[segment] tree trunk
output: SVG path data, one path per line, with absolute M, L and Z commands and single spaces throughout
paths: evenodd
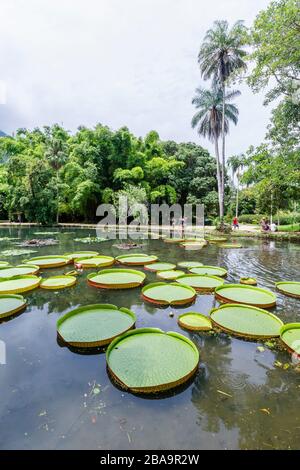
M 217 172 L 218 193 L 219 207 L 219 215 L 222 222 L 222 220 L 224 215 L 223 213 L 223 209 L 224 203 L 223 205 L 222 188 L 222 184 L 220 166 L 219 146 L 218 145 L 218 139 L 215 135 L 215 152 L 216 156 Z
M 236 218 L 238 218 L 239 206 L 239 170 L 237 173 L 237 184 L 236 201 Z
M 223 98 L 222 109 L 222 155 L 221 176 L 221 186 L 222 206 L 222 212 L 221 225 L 223 224 L 224 208 L 224 194 L 225 182 L 224 184 L 225 178 L 225 90 L 225 83 L 223 80 L 222 85 Z
M 56 223 L 58 226 L 59 220 L 59 186 L 58 169 L 56 172 L 56 181 L 57 197 L 57 204 L 56 219 Z

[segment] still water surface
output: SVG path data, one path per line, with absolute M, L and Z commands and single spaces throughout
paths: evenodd
M 24 313 L 0 325 L 0 339 L 6 343 L 7 363 L 0 366 L 0 449 L 254 449 L 300 448 L 300 374 L 291 369 L 283 370 L 274 366 L 274 361 L 291 362 L 289 353 L 272 351 L 266 348 L 264 352 L 257 351 L 258 343 L 240 340 L 224 335 L 190 334 L 181 330 L 177 323 L 178 314 L 193 310 L 206 314 L 217 305 L 213 295 L 199 295 L 194 305 L 187 308 L 158 308 L 141 300 L 140 289 L 121 291 L 103 291 L 86 285 L 86 275 L 94 270 L 85 270 L 75 287 L 55 292 L 39 289 L 25 294 L 29 304 Z M 110 303 L 132 309 L 137 315 L 136 327 L 158 327 L 167 331 L 178 331 L 190 337 L 199 347 L 201 361 L 198 373 L 192 382 L 183 389 L 162 398 L 151 399 L 138 397 L 120 390 L 110 380 L 106 372 L 105 353 L 83 355 L 58 345 L 56 335 L 56 320 L 71 309 L 90 303 Z M 185 260 L 197 260 L 205 264 L 223 266 L 229 270 L 228 282 L 238 282 L 240 276 L 256 276 L 259 286 L 274 290 L 274 282 L 281 280 L 300 280 L 300 245 L 296 244 L 242 239 L 243 250 L 220 249 L 217 245 L 211 245 L 199 251 L 188 252 L 177 246 L 166 244 L 159 240 L 144 240 L 142 249 L 136 251 L 158 255 L 160 260 L 173 263 Z M 72 240 L 77 237 L 95 236 L 93 230 L 65 229 L 55 236 L 60 241 L 57 246 L 34 248 L 38 253 L 0 258 L 16 264 L 31 256 L 63 253 L 75 250 L 95 250 L 107 255 L 117 256 L 128 252 L 115 248 L 112 241 L 87 245 Z M 300 322 L 300 301 L 278 294 L 278 305 L 273 311 L 285 322 Z M 19 247 L 12 243 L 36 237 L 34 232 L 43 230 L 34 228 L 9 228 L 0 230 L 0 237 L 18 237 L 16 241 L 0 241 L 0 251 Z M 54 275 L 73 268 L 72 267 L 44 270 L 43 276 Z M 154 282 L 158 280 L 155 274 L 147 272 L 147 282 Z M 168 316 L 172 310 L 175 317 Z

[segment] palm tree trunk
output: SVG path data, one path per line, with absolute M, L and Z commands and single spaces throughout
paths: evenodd
M 222 212 L 224 216 L 224 192 L 225 182 L 224 184 L 225 176 L 225 90 L 225 83 L 226 82 L 222 81 L 222 91 L 223 95 L 222 112 L 222 155 L 221 176 L 221 183 L 222 189 L 221 187 L 223 205 Z M 223 222 L 223 217 L 221 220 L 221 225 Z
M 224 203 L 223 205 L 222 188 L 222 184 L 220 166 L 219 146 L 218 145 L 218 139 L 215 135 L 214 143 L 215 141 L 216 166 L 217 164 L 217 178 L 218 190 L 219 210 L 219 215 L 221 220 L 222 220 L 224 215 L 223 213 L 223 209 Z
M 236 217 L 238 217 L 239 207 L 239 171 L 237 174 L 237 184 L 236 201 Z
M 57 198 L 57 204 L 56 219 L 56 223 L 58 226 L 59 220 L 59 186 L 58 169 L 56 172 L 56 182 Z

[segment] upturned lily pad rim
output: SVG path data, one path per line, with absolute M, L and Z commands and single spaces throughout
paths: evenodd
M 105 269 L 95 273 L 90 273 L 87 277 L 88 282 L 91 286 L 95 287 L 104 288 L 112 288 L 112 289 L 137 287 L 141 286 L 144 282 L 146 278 L 146 274 L 141 271 L 131 269 L 121 268 L 116 268 L 114 269 Z M 130 273 L 140 277 L 140 281 L 137 281 L 125 283 L 123 282 L 118 284 L 116 283 L 101 283 L 93 280 L 93 276 L 94 277 L 101 275 L 109 274 L 109 273 L 113 274 L 124 273 Z
M 86 348 L 91 347 L 101 347 L 105 346 L 109 344 L 116 338 L 130 330 L 134 328 L 137 318 L 133 311 L 124 307 L 118 307 L 112 304 L 91 304 L 87 305 L 81 306 L 68 312 L 57 320 L 57 333 L 60 339 L 65 343 L 75 347 L 82 347 Z M 96 310 L 94 309 L 105 310 L 112 310 L 121 312 L 131 317 L 132 321 L 132 325 L 127 329 L 111 337 L 102 340 L 89 342 L 75 341 L 66 341 L 60 333 L 59 328 L 63 322 L 72 317 L 78 314 L 87 312 L 90 310 Z
M 95 251 L 91 251 L 79 250 L 78 251 L 68 252 L 63 255 L 64 256 L 72 260 L 83 257 L 87 259 L 89 257 L 99 256 L 99 252 Z M 77 255 L 81 254 L 80 255 L 80 256 Z M 82 257 L 81 255 L 82 253 Z
M 239 284 L 226 284 L 215 289 L 215 298 L 221 302 L 234 304 L 241 304 L 253 306 L 260 308 L 273 308 L 276 304 L 276 297 L 274 293 L 266 289 L 260 288 L 261 287 Z M 220 291 L 223 291 L 223 295 L 225 290 L 230 288 L 243 289 L 249 289 L 253 291 L 257 291 L 261 292 L 270 297 L 270 303 L 258 303 L 248 302 L 244 300 L 242 301 L 232 299 L 220 294 Z
M 75 285 L 77 280 L 75 276 L 67 275 L 58 275 L 56 276 L 51 276 L 47 278 L 43 278 L 40 283 L 40 288 L 51 290 L 56 290 L 74 286 Z M 61 284 L 53 286 L 54 285 L 47 285 L 47 281 L 48 282 L 54 279 L 59 279 L 63 282 Z
M 148 302 L 160 305 L 182 305 L 191 303 L 195 299 L 197 294 L 195 289 L 192 287 L 174 282 L 170 283 L 160 282 L 154 282 L 156 283 L 151 283 L 143 287 L 142 292 L 142 297 L 143 299 L 148 301 Z M 167 288 L 171 286 L 184 288 L 188 291 L 189 291 L 190 296 L 181 300 L 170 301 L 162 299 L 153 299 L 145 294 L 148 290 L 152 289 L 160 286 L 164 286 Z
M 75 258 L 74 260 L 74 264 L 81 264 L 83 268 L 91 268 L 101 266 L 105 267 L 106 266 L 112 266 L 115 262 L 115 258 L 107 255 L 98 255 L 96 256 L 92 256 Z M 93 259 L 99 260 L 99 263 L 95 262 L 90 263 L 89 260 L 95 260 Z
M 300 282 L 294 281 L 281 281 L 276 283 L 275 282 L 276 289 L 281 293 L 287 296 L 295 298 L 300 298 Z M 283 288 L 283 285 L 287 285 L 286 284 L 299 286 L 299 294 L 297 294 L 291 293 Z
M 18 275 L 7 278 L 0 278 L 0 294 L 16 294 L 26 292 L 34 289 L 38 287 L 40 283 L 42 278 L 35 275 Z M 32 279 L 33 283 L 29 286 L 23 287 L 17 287 L 13 289 L 5 290 L 1 290 L 1 285 L 5 282 L 22 280 L 24 279 Z
M 240 284 L 256 286 L 257 285 L 257 281 L 256 278 L 250 277 L 241 277 L 240 280 Z
M 64 255 L 46 255 L 48 256 L 44 256 L 34 257 L 23 261 L 23 263 L 33 265 L 31 264 L 36 264 L 42 268 L 53 268 L 63 266 L 69 263 L 70 259 Z M 39 265 L 39 261 L 43 261 L 44 259 L 44 261 L 49 260 L 49 263 L 43 264 L 43 263 Z M 56 259 L 57 259 L 61 260 L 54 263 L 50 261 Z
M 184 274 L 185 274 L 184 271 L 173 269 L 174 270 L 158 271 L 157 272 L 157 277 L 164 280 L 173 280 L 178 279 L 176 278 Z M 173 273 L 174 276 L 169 277 L 167 276 L 166 278 L 166 274 L 169 273 Z
M 284 325 L 281 319 L 274 314 L 268 311 L 258 307 L 251 305 L 245 304 L 230 303 L 224 304 L 214 308 L 210 312 L 210 316 L 213 324 L 224 331 L 229 333 L 235 336 L 244 338 L 253 339 L 268 339 L 278 337 L 280 336 L 280 329 L 278 335 L 263 335 L 242 333 L 232 329 L 223 326 L 214 320 L 213 316 L 214 316 L 215 312 L 221 310 L 225 310 L 229 308 L 245 308 L 253 310 L 261 313 L 267 315 L 275 320 L 279 324 L 282 329 L 283 324 Z
M 20 301 L 20 305 L 17 307 L 0 314 L 0 320 L 7 318 L 15 314 L 20 312 L 25 309 L 27 304 L 27 300 L 21 295 L 13 294 L 0 294 L 0 304 L 2 299 L 15 299 Z
M 290 330 L 299 329 L 300 331 L 300 323 L 292 322 L 294 323 L 287 323 L 282 326 L 280 332 L 280 338 L 289 352 L 299 354 L 299 353 L 292 348 L 291 347 L 283 338 L 284 333 Z
M 139 253 L 133 254 L 135 253 L 132 254 L 120 255 L 115 258 L 117 262 L 121 264 L 130 265 L 144 265 L 153 263 L 157 261 L 158 257 L 155 255 L 151 255 Z M 141 257 L 145 257 L 150 259 L 147 261 L 139 261 L 138 258 L 143 258 Z M 134 261 L 130 261 L 130 260 L 132 260 Z M 126 261 L 123 260 L 128 260 Z
M 190 339 L 183 335 L 179 333 L 171 331 L 165 332 L 158 328 L 153 328 L 150 327 L 146 328 L 142 328 L 131 330 L 116 338 L 111 342 L 107 349 L 106 354 L 106 358 L 107 368 L 111 376 L 116 383 L 122 388 L 126 390 L 129 390 L 135 393 L 154 393 L 166 391 L 181 385 L 189 380 L 195 374 L 198 369 L 199 362 L 200 358 L 199 352 L 196 346 Z M 174 337 L 175 339 L 183 341 L 189 346 L 191 347 L 195 355 L 195 367 L 186 375 L 180 379 L 173 382 L 169 382 L 155 386 L 147 387 L 130 387 L 120 380 L 116 374 L 112 370 L 109 363 L 109 357 L 113 349 L 122 341 L 128 337 L 134 335 L 140 334 L 144 334 L 149 333 L 162 334 Z
M 194 331 L 208 331 L 212 330 L 212 324 L 211 319 L 203 314 L 196 312 L 187 312 L 179 316 L 177 321 L 179 326 L 187 330 Z M 194 316 L 200 318 L 206 322 L 208 326 L 192 326 L 184 322 L 184 319 L 189 316 Z
M 175 269 L 176 268 L 176 264 L 168 262 L 161 262 L 157 261 L 159 262 L 150 263 L 149 265 L 145 265 L 145 269 L 149 271 L 157 272 L 170 271 Z M 168 268 L 162 268 L 164 269 L 158 268 L 156 268 L 155 265 L 168 265 Z
M 222 282 L 222 286 L 223 285 L 225 281 L 224 278 L 222 278 L 218 276 L 213 275 L 209 275 L 193 274 L 190 273 L 186 274 L 182 275 L 184 276 L 179 276 L 175 281 L 181 285 L 188 285 L 181 282 L 182 278 L 184 280 L 185 278 L 190 277 L 209 279 L 214 279 L 219 281 Z M 196 291 L 203 292 L 214 292 L 217 287 L 221 287 L 221 286 L 213 287 L 203 286 L 205 287 L 196 286 L 192 286 Z
M 189 272 L 193 274 L 200 274 L 201 276 L 201 273 L 195 272 L 192 270 L 199 269 L 203 269 L 207 268 L 217 270 L 221 273 L 219 274 L 207 274 L 210 276 L 226 277 L 228 272 L 226 269 L 218 266 L 203 265 L 203 266 L 194 267 L 192 268 L 188 268 Z M 203 274 L 205 274 L 204 272 Z

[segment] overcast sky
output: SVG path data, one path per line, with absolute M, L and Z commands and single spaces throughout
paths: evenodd
M 98 121 L 115 129 L 125 125 L 136 135 L 144 135 L 151 129 L 157 130 L 162 139 L 172 139 L 178 141 L 194 141 L 211 149 L 210 144 L 191 129 L 190 122 L 194 111 L 191 101 L 195 89 L 201 82 L 197 59 L 199 47 L 206 31 L 216 19 L 227 19 L 230 23 L 243 18 L 249 27 L 259 11 L 268 5 L 268 0 L 43 0 L 1 0 L 0 55 L 0 80 L 4 81 L 7 87 L 6 104 L 0 105 L 0 128 L 9 134 L 21 126 L 30 128 L 59 122 L 73 132 L 79 125 L 94 126 Z M 227 155 L 245 151 L 250 144 L 259 144 L 264 137 L 270 110 L 262 105 L 263 95 L 255 95 L 244 85 L 239 87 L 243 95 L 236 100 L 240 110 L 240 119 L 237 127 L 232 129 L 228 140 Z

